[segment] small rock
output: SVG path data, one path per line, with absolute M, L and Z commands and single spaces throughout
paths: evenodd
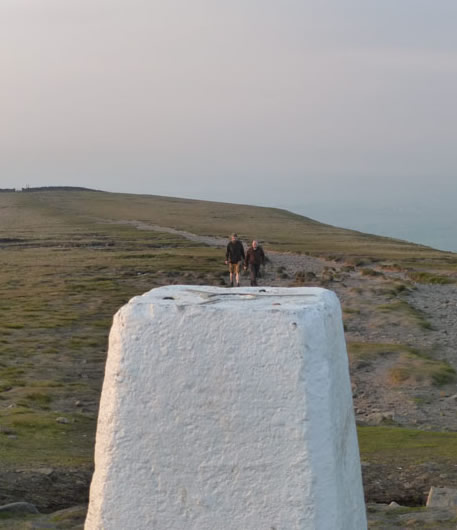
M 366 421 L 368 425 L 375 426 L 380 425 L 385 422 L 390 422 L 394 421 L 394 416 L 393 412 L 384 412 L 386 413 L 378 412 L 373 412 L 367 416 Z
M 426 504 L 427 508 L 434 508 L 453 507 L 457 507 L 457 490 L 450 488 L 440 488 L 432 486 L 429 493 Z
M 29 468 L 25 469 L 16 469 L 14 472 L 19 473 L 42 474 L 47 475 L 51 474 L 54 471 L 50 468 Z
M 63 509 L 53 513 L 51 519 L 52 521 L 59 522 L 65 522 L 68 528 L 83 529 L 84 522 L 86 518 L 87 510 L 87 505 L 79 505 L 72 507 Z
M 39 468 L 35 471 L 38 473 L 48 476 L 49 476 L 55 471 L 51 468 Z
M 76 400 L 78 401 L 75 401 L 75 406 L 77 407 L 81 407 L 82 405 L 81 401 L 80 400 Z
M 370 363 L 361 360 L 354 363 L 354 369 L 357 370 L 365 369 L 370 367 L 371 366 Z
M 56 417 L 56 422 L 62 424 L 67 424 L 71 422 L 66 418 L 64 417 L 58 417 L 57 419 Z
M 17 502 L 8 504 L 0 506 L 0 513 L 23 514 L 30 513 L 35 514 L 39 513 L 38 509 L 33 504 L 25 502 Z
M 397 508 L 402 507 L 399 504 L 394 501 L 393 501 L 389 504 L 389 508 Z

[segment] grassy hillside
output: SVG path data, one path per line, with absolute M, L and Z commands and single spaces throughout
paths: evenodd
M 96 413 L 105 360 L 107 336 L 113 313 L 131 297 L 164 283 L 173 283 L 179 274 L 196 283 L 208 278 L 214 283 L 220 282 L 216 265 L 220 260 L 216 250 L 195 245 L 180 237 L 136 230 L 132 227 L 104 224 L 71 212 L 60 206 L 62 195 L 2 194 L 0 201 L 0 414 L 2 434 L 0 438 L 0 464 L 3 470 L 34 460 L 47 465 L 66 466 L 83 463 L 90 464 Z M 32 451 L 34 442 L 40 447 L 40 454 Z M 62 415 L 69 423 L 55 422 Z
M 44 219 L 57 218 L 66 223 L 77 222 L 100 227 L 99 220 L 135 220 L 188 231 L 193 233 L 226 237 L 231 232 L 236 231 L 244 239 L 258 238 L 267 243 L 270 248 L 278 250 L 309 252 L 314 255 L 334 255 L 374 257 L 380 259 L 406 260 L 410 259 L 414 262 L 421 260 L 437 260 L 447 266 L 449 261 L 455 266 L 457 262 L 453 254 L 437 251 L 418 245 L 383 237 L 375 236 L 322 224 L 311 219 L 281 209 L 163 197 L 93 192 L 42 192 L 26 194 L 5 194 L 1 201 L 15 207 L 24 208 L 29 214 Z
M 408 243 L 328 226 L 284 210 L 160 197 L 81 191 L 49 191 L 0 194 L 0 474 L 30 469 L 50 468 L 64 472 L 91 468 L 97 410 L 102 381 L 108 333 L 113 313 L 131 297 L 158 286 L 171 283 L 206 284 L 219 285 L 224 282 L 226 271 L 221 250 L 163 232 L 139 230 L 125 221 L 134 221 L 174 228 L 204 235 L 226 236 L 235 230 L 246 240 L 254 237 L 263 241 L 266 249 L 333 257 L 351 264 L 376 261 L 386 267 L 409 269 L 410 274 L 428 274 L 427 282 L 437 278 L 453 281 L 457 265 L 456 255 Z M 14 499 L 3 496 L 5 502 Z M 61 506 L 69 501 L 62 499 Z

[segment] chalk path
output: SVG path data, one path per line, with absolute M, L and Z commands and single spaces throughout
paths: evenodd
M 267 275 L 272 276 L 272 269 L 276 269 L 283 266 L 291 276 L 302 270 L 314 272 L 316 274 L 320 273 L 329 262 L 323 259 L 305 255 L 304 254 L 282 253 L 274 251 L 269 251 L 268 254 L 270 265 L 267 270 Z M 197 242 L 214 247 L 225 248 L 229 241 L 227 238 L 222 238 L 200 235 L 177 229 L 146 223 L 139 221 L 127 221 L 129 220 L 117 221 L 112 220 L 109 224 L 120 224 L 133 226 L 140 230 L 148 230 L 178 235 L 193 242 Z M 290 278 L 288 281 L 273 280 L 273 278 L 267 278 L 275 282 L 271 285 L 285 285 L 290 282 Z M 105 220 L 99 219 L 99 221 L 107 222 Z

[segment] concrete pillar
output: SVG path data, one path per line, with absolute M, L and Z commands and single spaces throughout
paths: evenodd
M 229 289 L 197 286 L 171 286 L 156 289 L 133 299 L 116 314 L 112 328 L 97 430 L 95 465 L 86 530 L 286 530 L 305 529 L 328 530 L 363 530 L 366 523 L 358 448 L 340 306 L 334 292 L 316 288 L 251 288 Z

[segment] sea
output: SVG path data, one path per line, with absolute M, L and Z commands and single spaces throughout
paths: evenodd
M 409 241 L 441 250 L 457 252 L 457 208 L 452 204 L 434 205 L 420 204 L 372 205 L 346 202 L 329 204 L 322 201 L 304 204 L 296 203 L 280 206 L 289 210 L 327 224 L 373 234 Z

